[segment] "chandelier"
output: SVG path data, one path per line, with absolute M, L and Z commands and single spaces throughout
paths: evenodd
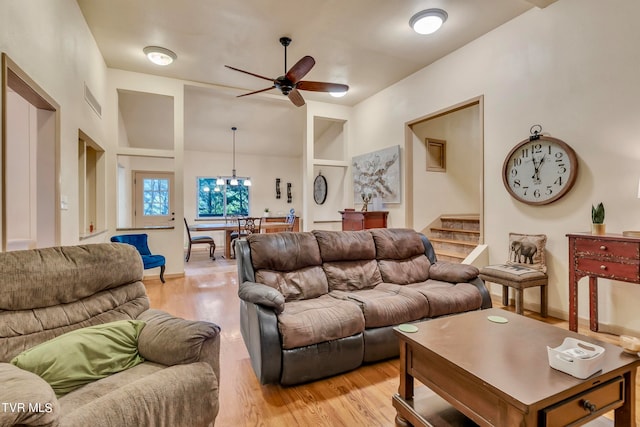
M 233 126 L 231 129 L 233 132 L 233 163 L 232 176 L 229 182 L 230 186 L 237 186 L 239 183 L 238 179 L 236 175 L 235 160 L 235 138 L 237 127 Z M 216 186 L 221 186 L 225 184 L 225 180 L 221 177 L 217 177 Z M 243 179 L 243 185 L 247 187 L 252 185 L 250 177 L 246 177 L 248 178 Z M 216 191 L 219 191 L 218 187 L 216 187 Z

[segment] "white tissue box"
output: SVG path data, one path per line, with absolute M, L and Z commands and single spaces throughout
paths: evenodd
M 604 359 L 605 348 L 573 338 L 567 337 L 559 347 L 552 348 L 547 346 L 549 363 L 552 368 L 559 370 L 580 379 L 585 379 L 597 372 L 601 370 Z

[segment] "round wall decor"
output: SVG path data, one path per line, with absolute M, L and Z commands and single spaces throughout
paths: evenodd
M 536 135 L 517 144 L 506 157 L 503 165 L 502 176 L 505 187 L 512 197 L 524 203 L 532 205 L 542 205 L 554 202 L 564 196 L 573 186 L 576 180 L 578 168 L 578 159 L 573 149 L 567 144 L 559 139 L 546 136 Z
M 316 178 L 315 177 L 314 184 L 314 192 L 313 190 L 314 201 L 318 204 L 322 204 L 326 201 L 327 193 L 328 188 L 326 179 L 320 172 Z

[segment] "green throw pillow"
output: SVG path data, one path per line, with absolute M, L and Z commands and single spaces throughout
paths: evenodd
M 86 384 L 132 367 L 144 361 L 138 351 L 137 345 L 139 333 L 145 325 L 145 321 L 133 320 L 122 320 L 79 329 L 72 331 L 40 344 L 14 357 L 10 363 L 22 369 L 35 373 L 49 383 L 58 397 L 68 393 Z

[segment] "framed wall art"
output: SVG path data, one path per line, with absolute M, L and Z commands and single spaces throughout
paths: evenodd
M 362 203 L 362 194 L 369 195 L 373 198 L 379 198 L 385 203 L 401 203 L 401 197 L 400 152 L 400 146 L 396 145 L 391 147 L 357 156 L 352 157 L 353 191 L 354 189 L 354 203 Z
M 446 172 L 446 141 L 432 138 L 426 138 L 425 142 L 427 154 L 426 167 L 426 171 L 439 172 Z

